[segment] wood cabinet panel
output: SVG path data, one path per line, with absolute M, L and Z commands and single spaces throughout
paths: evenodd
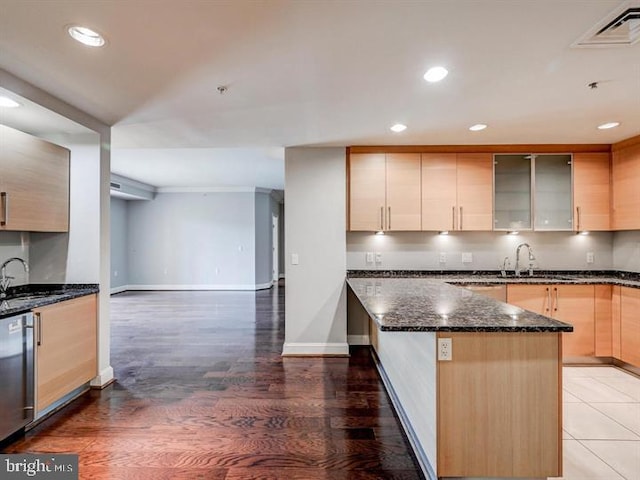
M 573 332 L 566 332 L 562 334 L 563 340 L 563 357 L 583 357 L 595 355 L 595 289 L 593 285 L 552 285 L 553 318 L 572 324 L 574 328 Z
M 68 232 L 69 220 L 69 150 L 13 129 L 0 125 L 0 191 L 3 192 L 0 217 L 4 225 L 0 225 L 1 230 L 21 231 Z
M 525 285 L 509 284 L 507 288 L 507 303 L 572 324 L 574 328 L 573 332 L 563 334 L 563 357 L 591 356 L 595 355 L 595 287 L 591 285 Z
M 511 304 L 532 312 L 548 316 L 552 316 L 551 307 L 551 286 L 542 284 L 536 285 L 507 284 L 507 303 Z
M 595 285 L 595 355 L 601 357 L 611 357 L 613 354 L 613 348 L 612 337 L 613 333 L 612 318 L 612 293 L 613 289 L 611 285 Z
M 477 153 L 457 154 L 457 202 L 459 210 L 459 229 L 466 231 L 491 231 L 493 227 L 493 160 L 491 154 Z
M 428 153 L 422 155 L 422 230 L 431 231 L 438 231 L 457 230 L 455 224 L 457 204 L 457 159 L 455 153 Z
M 611 176 L 610 171 L 610 155 L 606 153 L 576 153 L 573 157 L 573 186 L 575 225 L 577 231 L 606 231 L 610 229 L 610 212 L 611 208 L 610 193 Z
M 387 211 L 386 230 L 395 231 L 419 231 L 421 227 L 421 159 L 420 154 L 386 154 L 386 205 Z
M 439 333 L 438 337 L 452 338 L 453 361 L 438 362 L 438 446 L 437 477 L 553 477 L 562 475 L 561 407 L 561 357 L 559 335 L 555 333 Z
M 384 230 L 384 220 L 386 201 L 386 167 L 385 154 L 352 154 L 350 158 L 349 173 L 349 185 L 350 231 L 371 231 Z
M 621 343 L 621 286 L 612 286 L 612 300 L 611 304 L 612 312 L 612 354 L 614 358 L 621 359 L 621 349 L 620 351 Z
M 41 411 L 65 395 L 94 378 L 97 372 L 97 295 L 94 294 L 35 309 L 38 344 L 36 348 L 36 409 Z
M 640 143 L 623 149 L 613 151 L 612 162 L 612 228 L 615 230 L 629 230 L 640 229 Z
M 640 367 L 640 289 L 621 287 L 620 320 L 620 337 L 621 341 L 620 350 L 620 359 L 625 362 Z

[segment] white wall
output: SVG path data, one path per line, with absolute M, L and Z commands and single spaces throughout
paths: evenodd
M 13 257 L 21 258 L 30 264 L 29 252 L 30 242 L 30 234 L 27 232 L 12 232 L 0 231 L 0 264 L 6 260 Z M 17 262 L 12 262 L 7 268 L 7 275 L 15 277 L 11 282 L 11 286 L 23 285 L 30 283 L 29 274 L 25 272 L 23 266 Z
M 636 272 L 640 273 L 640 231 L 615 232 L 613 239 L 613 261 L 614 269 L 622 271 L 632 272 Z
M 129 282 L 128 277 L 127 231 L 128 205 L 127 201 L 119 198 L 111 197 L 111 275 L 111 290 L 126 286 Z
M 346 299 L 345 285 L 346 261 L 346 199 L 345 195 L 346 175 L 345 148 L 286 148 L 285 153 L 285 253 L 286 261 L 285 334 L 284 355 L 298 355 L 347 354 Z M 293 266 L 291 260 L 294 254 L 298 256 L 299 264 Z
M 525 242 L 530 244 L 536 258 L 535 267 L 544 270 L 608 270 L 613 268 L 613 234 L 608 232 L 593 232 L 589 235 L 576 235 L 570 232 L 549 232 L 529 233 L 513 236 L 504 233 L 482 232 L 459 232 L 444 236 L 429 232 L 396 232 L 378 236 L 372 233 L 350 232 L 347 236 L 347 265 L 349 269 L 450 270 L 499 270 L 506 256 L 510 257 L 511 269 L 515 268 L 515 255 L 517 246 Z M 382 263 L 366 262 L 366 252 L 380 252 L 382 256 Z M 462 263 L 462 252 L 472 253 L 473 263 Z M 594 264 L 587 264 L 587 252 L 594 252 Z M 440 253 L 446 253 L 446 263 L 440 263 Z M 521 258 L 527 261 L 526 249 L 522 249 Z
M 273 261 L 272 248 L 273 241 L 272 236 L 272 199 L 269 193 L 256 192 L 255 197 L 255 284 L 263 287 L 270 286 L 272 281 L 272 265 Z
M 129 202 L 127 227 L 128 233 L 129 284 L 133 288 L 168 288 L 255 289 L 255 201 L 253 192 L 211 193 L 158 193 L 153 201 Z

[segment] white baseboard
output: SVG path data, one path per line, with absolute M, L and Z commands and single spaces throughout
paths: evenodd
M 110 293 L 112 295 L 124 292 L 130 289 L 129 285 L 124 285 L 120 286 L 111 288 Z
M 163 291 L 188 291 L 193 290 L 222 291 L 253 291 L 271 288 L 272 282 L 257 284 L 196 284 L 192 285 L 176 284 L 151 284 L 141 285 L 135 284 L 126 286 L 124 290 L 119 290 L 117 293 L 127 290 L 130 291 L 146 291 L 150 290 Z M 111 294 L 114 293 L 112 288 Z
M 349 347 L 348 343 L 294 343 L 290 342 L 284 344 L 282 355 L 287 356 L 349 356 Z
M 347 341 L 349 345 L 370 345 L 370 340 L 369 335 L 348 335 L 347 337 Z
M 115 379 L 114 374 L 114 369 L 110 366 L 101 371 L 90 383 L 90 387 L 96 387 L 101 388 L 107 385 Z

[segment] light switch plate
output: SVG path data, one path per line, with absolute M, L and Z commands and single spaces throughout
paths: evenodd
M 594 262 L 594 252 L 587 252 L 586 257 L 586 262 L 589 264 L 593 264 Z
M 374 261 L 374 253 L 372 252 L 366 252 L 366 263 L 373 263 Z
M 447 259 L 447 255 L 446 252 L 440 252 L 439 255 L 439 263 L 446 263 Z
M 382 253 L 380 252 L 375 252 L 375 262 L 378 264 L 382 263 Z
M 291 264 L 294 265 L 298 265 L 299 263 L 299 255 L 295 253 L 292 253 L 291 256 Z
M 472 263 L 473 261 L 473 254 L 470 252 L 463 252 L 462 255 L 462 263 Z

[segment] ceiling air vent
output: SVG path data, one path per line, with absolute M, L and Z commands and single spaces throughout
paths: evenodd
M 120 190 L 121 188 L 121 184 L 113 182 L 110 182 L 110 187 L 111 189 L 115 189 Z
M 640 3 L 630 6 L 630 3 L 638 3 L 636 2 L 627 2 L 622 8 L 618 9 L 604 19 L 572 45 L 575 47 L 602 47 L 625 46 L 632 45 L 640 40 Z

